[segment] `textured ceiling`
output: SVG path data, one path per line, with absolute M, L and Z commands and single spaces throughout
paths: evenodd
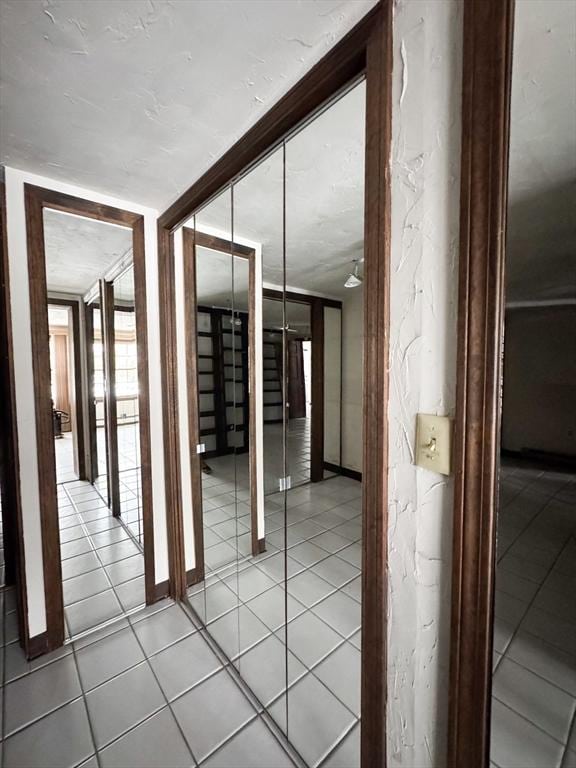
M 375 4 L 375 0 L 224 0 L 211 2 L 190 0 L 4 0 L 0 3 L 1 139 L 2 163 L 163 209 L 193 182 Z
M 83 294 L 132 248 L 132 230 L 125 228 L 48 209 L 44 209 L 44 229 L 46 260 L 47 286 L 49 291 L 79 294 Z
M 193 0 L 2 0 L 0 7 L 0 153 L 4 163 L 163 209 L 195 180 L 375 4 L 373 0 L 220 0 L 212 3 Z M 576 91 L 574 87 L 576 4 L 571 0 L 532 0 L 516 3 L 510 161 L 507 296 L 509 301 L 553 300 L 576 296 L 576 224 Z M 362 253 L 362 191 L 363 94 L 357 89 L 287 144 L 286 282 L 290 286 L 339 296 L 351 261 Z M 278 153 L 252 172 L 235 189 L 235 232 L 264 244 L 264 280 L 281 283 L 282 159 Z M 68 230 L 68 254 L 59 235 L 61 268 L 52 283 L 62 289 L 78 291 L 88 278 L 80 264 L 79 245 Z M 220 199 L 198 217 L 200 221 L 230 231 L 230 208 Z M 87 271 L 98 258 L 92 244 L 86 244 Z

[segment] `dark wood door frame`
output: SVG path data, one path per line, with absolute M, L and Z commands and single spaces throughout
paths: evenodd
M 448 757 L 449 768 L 487 768 L 489 761 L 496 512 L 501 409 L 500 396 L 501 355 L 503 336 L 503 301 L 513 17 L 513 0 L 467 0 L 464 6 L 464 47 L 462 125 L 458 346 L 455 445 L 455 479 Z
M 76 438 L 77 464 L 75 468 L 80 480 L 88 480 L 89 478 L 84 428 L 84 413 L 85 409 L 84 384 L 80 337 L 80 300 L 48 297 L 47 301 L 49 305 L 66 307 L 70 309 L 72 321 L 72 336 L 73 358 L 75 427 Z
M 249 265 L 248 362 L 249 378 L 248 384 L 249 412 L 249 462 L 251 522 L 251 546 L 253 555 L 261 554 L 265 547 L 265 539 L 258 539 L 257 518 L 256 418 L 256 409 L 254 401 L 256 391 L 255 318 L 255 249 L 184 226 L 183 231 L 184 288 L 186 329 L 185 327 L 189 429 L 192 487 L 193 517 L 195 536 L 195 569 L 187 575 L 187 583 L 196 583 L 204 578 L 203 516 L 202 511 L 201 455 L 197 454 L 196 448 L 200 422 L 197 353 L 197 287 L 196 282 L 197 270 L 196 247 L 201 247 L 247 260 Z
M 311 368 L 311 399 L 312 403 L 310 433 L 310 481 L 314 483 L 323 481 L 325 468 L 324 457 L 324 382 L 325 378 L 324 311 L 325 307 L 330 307 L 342 310 L 342 302 L 338 300 L 290 291 L 283 292 L 273 289 L 263 289 L 263 298 L 272 300 L 283 301 L 285 296 L 286 302 L 306 304 L 310 309 L 310 320 L 312 347 Z
M 135 279 L 138 349 L 140 428 L 144 533 L 144 546 L 146 599 L 148 603 L 157 600 L 154 571 L 154 550 L 149 422 L 145 263 L 144 238 L 144 219 L 142 215 L 25 183 L 24 188 L 26 212 L 27 244 L 35 409 L 38 458 L 38 477 L 40 490 L 40 512 L 42 531 L 42 547 L 47 630 L 41 642 L 36 645 L 36 653 L 46 652 L 62 645 L 64 638 L 64 621 L 54 446 L 50 394 L 50 362 L 49 358 L 46 268 L 43 215 L 44 208 L 71 213 L 84 217 L 127 227 L 132 230 L 132 238 Z
M 115 319 L 113 283 L 102 279 L 100 285 L 101 325 L 102 332 L 104 383 L 104 402 L 107 464 L 107 485 L 108 505 L 115 517 L 119 517 L 121 513 L 119 476 L 118 443 L 117 410 L 115 363 Z
M 84 303 L 86 363 L 87 391 L 88 400 L 87 405 L 88 435 L 88 457 L 87 478 L 93 485 L 99 476 L 98 459 L 96 407 L 94 392 L 94 354 L 93 350 L 94 338 L 94 311 L 97 305 L 93 303 Z
M 389 284 L 390 245 L 390 176 L 392 40 L 392 0 L 382 0 L 228 151 L 159 218 L 158 227 L 160 310 L 163 389 L 163 423 L 165 439 L 166 494 L 170 571 L 170 592 L 177 599 L 184 599 L 186 592 L 178 436 L 178 407 L 173 233 L 198 209 L 258 161 L 264 154 L 280 144 L 286 135 L 358 77 L 365 75 L 366 81 L 365 242 L 365 298 L 364 321 L 365 336 L 363 496 L 362 705 L 361 747 L 363 768 L 384 768 L 386 764 L 387 632 L 388 422 Z
M 27 656 L 35 653 L 29 634 L 25 558 L 21 501 L 17 417 L 15 390 L 13 345 L 7 236 L 6 193 L 2 168 L 0 181 L 0 394 L 2 405 L 0 412 L 0 488 L 5 559 L 5 586 L 15 585 L 18 618 L 19 638 Z

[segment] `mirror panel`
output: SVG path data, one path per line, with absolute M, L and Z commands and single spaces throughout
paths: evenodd
M 91 328 L 91 335 L 92 343 L 89 342 L 88 350 L 92 349 L 92 371 L 91 394 L 93 401 L 96 438 L 95 442 L 96 452 L 96 459 L 95 466 L 96 470 L 94 484 L 105 501 L 109 504 L 108 485 L 107 451 L 104 404 L 104 367 L 102 333 L 102 321 L 100 305 L 95 301 L 87 305 L 86 311 L 91 314 L 91 322 L 88 327 Z
M 310 297 L 311 376 L 310 475 L 298 451 L 289 444 L 296 439 L 297 418 L 288 420 L 289 472 L 295 479 L 287 495 L 287 555 L 302 564 L 304 570 L 288 579 L 288 593 L 302 605 L 302 612 L 287 624 L 288 674 L 298 679 L 289 689 L 287 700 L 288 738 L 309 765 L 319 765 L 334 750 L 336 764 L 359 765 L 361 578 L 361 508 L 362 486 L 355 465 L 342 466 L 342 445 L 349 441 L 349 432 L 342 429 L 343 383 L 352 367 L 356 373 L 362 369 L 362 336 L 358 339 L 352 355 L 343 355 L 343 335 L 349 294 L 361 293 L 364 226 L 365 89 L 363 81 L 347 92 L 286 142 L 286 270 L 287 300 L 291 292 Z M 305 737 L 307 723 L 314 721 L 317 737 L 313 742 Z M 288 336 L 296 309 L 287 302 Z M 361 431 L 361 418 L 351 429 Z
M 113 281 L 114 297 L 115 379 L 117 418 L 119 489 L 121 519 L 142 546 L 143 538 L 140 439 L 138 388 L 137 341 L 133 266 L 131 266 Z

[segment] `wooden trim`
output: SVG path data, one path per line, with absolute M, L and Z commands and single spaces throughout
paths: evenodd
M 195 245 L 201 247 L 222 252 L 243 258 L 253 259 L 255 252 L 253 248 L 246 246 L 212 235 L 206 233 L 199 230 L 195 230 Z M 189 229 L 187 226 L 185 229 Z
M 152 476 L 149 381 L 148 336 L 147 308 L 146 269 L 144 219 L 141 215 L 133 224 L 133 240 L 134 310 L 135 312 L 138 384 L 138 410 L 139 430 L 141 495 L 144 542 L 143 542 L 145 565 L 145 585 L 146 603 L 150 604 L 158 600 L 155 579 L 155 557 Z M 127 311 L 124 307 L 119 311 Z
M 197 343 L 197 313 L 196 268 L 195 246 L 197 233 L 193 229 L 183 228 L 183 289 L 186 303 L 185 320 L 186 362 L 188 403 L 189 446 L 191 469 L 193 527 L 194 531 L 195 567 L 192 572 L 187 572 L 187 584 L 191 585 L 203 580 L 205 571 L 202 484 L 202 456 L 196 452 L 200 427 Z
M 97 429 L 96 418 L 96 406 L 93 388 L 94 382 L 94 355 L 93 351 L 94 335 L 94 310 L 95 308 L 93 304 L 85 304 L 84 310 L 85 324 L 85 337 L 87 368 L 87 384 L 88 396 L 87 409 L 89 441 L 88 445 L 89 449 L 88 456 L 88 479 L 93 485 L 99 476 L 98 463 Z
M 387 643 L 388 455 L 389 280 L 390 270 L 391 205 L 390 184 L 392 36 L 392 3 L 387 3 L 372 30 L 367 50 L 366 97 L 365 220 L 364 336 L 363 433 L 363 546 L 362 579 L 361 768 L 379 768 L 386 765 Z
M 64 627 L 54 447 L 50 401 L 50 368 L 48 338 L 48 302 L 59 303 L 54 299 L 48 299 L 46 287 L 46 266 L 43 221 L 43 209 L 48 208 L 127 227 L 132 228 L 135 271 L 137 328 L 145 330 L 138 336 L 140 390 L 146 389 L 141 420 L 141 444 L 143 472 L 142 486 L 143 490 L 144 550 L 147 600 L 157 599 L 150 585 L 154 578 L 153 526 L 149 469 L 145 464 L 150 448 L 149 428 L 146 434 L 147 396 L 147 350 L 145 292 L 139 284 L 144 278 L 144 240 L 143 217 L 138 214 L 63 194 L 56 191 L 24 184 L 25 193 L 31 318 L 32 352 L 34 368 L 35 408 L 38 451 L 38 477 L 41 494 L 40 512 L 42 529 L 43 563 L 47 629 L 45 650 L 51 650 L 61 645 L 64 639 Z M 105 313 L 112 314 L 112 324 L 108 321 L 108 348 L 113 350 L 113 293 L 110 286 L 105 288 L 107 303 L 100 297 L 104 336 L 106 332 Z M 112 420 L 116 415 L 115 408 L 109 409 Z M 145 364 L 146 370 L 142 378 L 141 366 Z M 113 367 L 113 355 L 108 358 Z M 142 301 L 145 309 L 138 309 Z
M 154 601 L 158 601 L 165 598 L 169 595 L 169 582 L 170 581 L 166 580 L 155 585 L 155 593 L 154 591 L 155 596 Z
M 7 232 L 6 197 L 5 183 L 2 176 L 0 180 L 0 361 L 0 390 L 2 406 L 0 410 L 0 486 L 5 557 L 5 584 L 15 584 L 20 643 L 28 657 L 30 653 L 27 590 L 22 515 L 17 415 L 15 392 L 13 344 Z
M 313 483 L 322 481 L 324 477 L 323 465 L 324 461 L 324 381 L 325 367 L 324 354 L 325 350 L 324 337 L 324 306 L 321 299 L 315 299 L 311 304 L 311 329 L 312 343 L 311 366 L 311 407 L 310 462 L 310 479 Z
M 118 518 L 121 513 L 119 477 L 117 413 L 115 366 L 115 323 L 114 310 L 113 283 L 101 279 L 100 283 L 101 293 L 101 320 L 103 347 L 105 390 L 104 392 L 106 435 L 107 467 L 107 481 L 109 505 L 113 515 Z
M 42 531 L 42 549 L 46 614 L 46 650 L 51 650 L 62 645 L 64 638 L 64 620 L 56 476 L 55 453 L 52 418 L 47 293 L 44 245 L 43 208 L 42 192 L 31 185 L 24 185 L 26 214 L 30 312 L 31 318 L 31 337 L 34 385 L 34 403 L 36 426 L 38 477 L 40 492 L 40 512 Z
M 357 481 L 362 483 L 362 473 L 359 471 L 351 469 L 329 462 L 324 462 L 324 468 L 325 470 Z
M 458 341 L 455 448 L 454 546 L 453 550 L 448 759 L 450 767 L 484 768 L 488 765 L 491 691 L 496 505 L 500 426 L 500 388 L 503 309 L 503 282 L 506 210 L 513 16 L 513 0 L 467 0 L 464 6 L 464 52 L 463 77 Z
M 83 378 L 80 338 L 80 300 L 53 298 L 48 296 L 48 305 L 69 307 L 72 317 L 72 337 L 74 372 L 74 414 L 76 439 L 77 465 L 75 469 L 80 480 L 89 480 L 86 458 L 86 449 L 84 429 L 84 411 Z
M 47 632 L 44 632 L 29 639 L 27 651 L 27 656 L 28 660 L 32 660 L 50 651 L 51 649 Z
M 183 600 L 186 595 L 186 577 L 181 492 L 178 398 L 178 381 L 176 335 L 174 260 L 174 236 L 158 222 L 158 274 L 160 306 L 159 311 L 161 348 L 161 371 L 163 398 L 162 405 L 166 508 L 168 539 L 168 549 L 170 596 L 176 600 Z

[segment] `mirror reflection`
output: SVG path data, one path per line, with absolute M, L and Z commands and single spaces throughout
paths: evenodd
M 347 766 L 359 765 L 362 469 L 364 111 L 365 89 L 361 81 L 207 205 L 185 225 L 195 239 L 194 247 L 176 258 L 177 272 L 181 269 L 180 299 L 187 313 L 195 314 L 196 340 L 187 350 L 186 364 L 197 369 L 198 428 L 192 436 L 202 459 L 189 458 L 201 479 L 204 574 L 190 590 L 190 603 L 257 697 L 309 766 L 321 764 L 328 754 L 338 751 Z M 305 740 L 309 721 L 317 725 L 318 739 Z M 194 273 L 194 291 L 186 291 L 186 272 Z M 248 258 L 238 252 L 243 246 L 253 254 Z
M 43 214 L 46 270 L 48 332 L 50 341 L 50 382 L 53 407 L 54 452 L 60 531 L 60 545 L 66 635 L 74 638 L 145 603 L 140 447 L 139 440 L 138 376 L 134 276 L 131 264 L 132 230 L 45 207 Z
M 576 705 L 576 604 L 573 593 L 576 558 L 575 476 L 574 464 L 576 424 L 576 264 L 574 258 L 576 239 L 576 90 L 574 86 L 576 18 L 575 3 L 538 0 L 515 3 L 513 31 L 504 317 L 501 448 L 497 514 L 490 759 L 496 765 L 533 765 L 566 766 L 575 763 L 576 735 L 573 716 Z

